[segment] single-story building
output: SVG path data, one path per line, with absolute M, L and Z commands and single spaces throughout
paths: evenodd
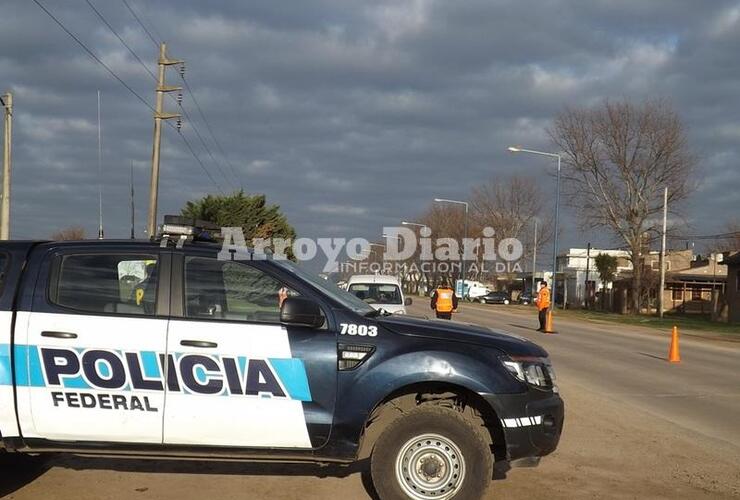
M 666 259 L 665 287 L 663 291 L 663 311 L 668 312 L 718 316 L 722 307 L 721 299 L 724 295 L 727 279 L 727 269 L 723 265 L 724 254 L 713 254 L 706 258 L 691 255 L 691 251 L 668 252 Z M 645 288 L 642 302 L 641 313 L 653 313 L 657 311 L 657 294 L 660 264 L 655 251 L 646 256 L 643 268 L 642 284 Z M 626 313 L 631 305 L 632 288 L 632 273 L 623 273 L 615 280 L 612 301 L 612 309 L 617 312 Z
M 697 258 L 691 261 L 689 268 L 667 273 L 666 278 L 666 286 L 663 293 L 664 311 L 676 311 L 689 314 L 702 314 L 719 313 L 713 309 L 721 306 L 721 304 L 713 304 L 714 297 L 718 299 L 724 295 L 727 277 L 727 268 L 723 264 L 723 254 L 717 253 L 705 258 Z

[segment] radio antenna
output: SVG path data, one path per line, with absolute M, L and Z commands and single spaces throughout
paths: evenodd
M 101 122 L 101 95 L 99 89 L 97 92 L 97 108 L 98 130 L 98 184 L 99 206 L 99 222 L 98 239 L 104 239 L 102 203 L 102 145 Z
M 134 162 L 132 159 L 131 163 L 130 174 L 130 195 L 131 223 L 131 229 L 130 238 L 135 240 L 135 210 L 134 173 Z

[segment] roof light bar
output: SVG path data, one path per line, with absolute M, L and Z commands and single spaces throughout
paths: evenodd
M 161 240 L 161 246 L 165 247 L 171 239 L 177 239 L 176 245 L 180 249 L 186 240 L 213 241 L 219 235 L 220 227 L 210 222 L 188 217 L 171 215 L 164 215 L 164 223 L 159 226 L 157 235 Z

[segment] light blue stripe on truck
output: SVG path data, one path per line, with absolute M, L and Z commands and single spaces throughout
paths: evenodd
M 286 390 L 291 399 L 302 401 L 312 401 L 311 393 L 304 364 L 301 359 L 293 358 L 270 358 L 269 361 Z M 15 382 L 20 387 L 42 387 L 46 386 L 38 347 L 33 345 L 15 345 L 13 350 L 15 357 Z M 9 385 L 13 383 L 11 359 L 11 347 L 7 344 L 0 344 L 0 385 Z M 147 377 L 158 378 L 161 372 L 157 364 L 158 356 L 155 352 L 147 351 L 142 353 L 143 367 Z M 73 377 L 63 377 L 63 386 L 67 388 L 88 389 L 89 385 L 80 374 Z M 246 371 L 247 357 L 237 357 L 238 363 L 242 373 Z M 195 375 L 201 382 L 205 382 L 205 374 L 202 367 L 198 367 Z
M 20 345 L 14 345 L 14 353 L 16 361 L 16 386 L 37 387 L 45 387 L 45 383 L 38 350 L 36 346 Z
M 283 383 L 291 399 L 303 401 L 312 401 L 311 394 L 307 378 L 305 367 L 301 359 L 293 358 L 282 359 L 274 358 L 270 358 L 270 362 L 276 371 L 279 378 Z
M 11 359 L 10 354 L 10 345 L 6 344 L 0 344 L 0 385 L 11 385 L 12 383 Z

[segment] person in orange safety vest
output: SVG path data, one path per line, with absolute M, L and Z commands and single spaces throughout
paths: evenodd
M 441 285 L 434 290 L 431 299 L 431 307 L 436 313 L 436 317 L 439 319 L 451 319 L 452 313 L 456 311 L 458 304 L 458 299 L 453 289 L 449 286 L 445 285 Z
M 539 314 L 539 327 L 537 331 L 545 332 L 546 327 L 546 322 L 547 316 L 551 303 L 551 298 L 550 290 L 547 286 L 547 282 L 543 281 L 540 284 L 540 289 L 535 300 Z

